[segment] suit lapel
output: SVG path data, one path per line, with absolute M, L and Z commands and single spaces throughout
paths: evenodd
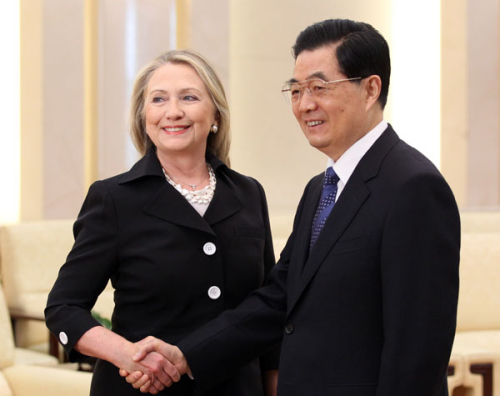
M 304 211 L 303 220 L 300 224 L 302 228 L 299 233 L 300 244 L 296 251 L 297 258 L 305 260 L 300 263 L 295 261 L 290 276 L 291 286 L 288 290 L 291 295 L 289 299 L 289 313 L 291 311 L 324 261 L 329 252 L 333 249 L 339 239 L 348 227 L 370 195 L 366 182 L 376 176 L 384 158 L 390 149 L 400 140 L 390 125 L 388 128 L 369 150 L 361 160 L 351 176 L 342 193 L 334 207 L 314 247 L 308 256 L 310 234 L 312 221 L 321 190 L 322 177 L 319 182 L 319 193 L 316 189 L 310 192 L 311 197 L 307 199 L 306 203 L 314 208 Z M 297 269 L 305 261 L 302 277 L 297 276 Z
M 305 262 L 302 274 L 298 280 L 295 287 L 289 289 L 292 293 L 292 297 L 289 301 L 290 312 L 320 267 L 323 263 L 325 258 L 330 251 L 334 247 L 338 240 L 368 197 L 369 193 L 364 182 L 356 181 L 351 178 L 339 198 L 326 222 L 314 247 L 307 256 L 309 250 L 310 230 L 314 213 L 309 213 L 304 222 L 308 230 L 301 233 L 302 237 L 301 245 L 299 251 Z
M 244 208 L 242 201 L 237 195 L 235 187 L 230 179 L 221 170 L 217 175 L 217 183 L 214 196 L 204 216 L 201 217 L 186 199 L 179 194 L 170 184 L 166 183 L 164 185 L 147 205 L 144 209 L 147 213 L 173 223 L 207 232 L 215 235 L 211 227 L 215 224 L 231 216 Z
M 245 207 L 237 195 L 237 189 L 233 182 L 226 174 L 224 164 L 211 154 L 206 157 L 216 174 L 217 184 L 214 196 L 203 218 L 201 217 L 186 199 L 166 181 L 155 152 L 153 149 L 134 165 L 131 170 L 122 176 L 120 183 L 124 184 L 151 177 L 151 182 L 156 188 L 151 200 L 143 208 L 145 213 L 178 225 L 195 229 L 215 235 L 211 226 L 223 220 Z
M 217 180 L 217 184 L 214 196 L 205 214 L 204 219 L 208 224 L 213 225 L 229 217 L 244 208 L 244 204 L 237 195 L 235 187 L 233 182 L 221 172 L 220 176 Z
M 147 205 L 144 208 L 145 213 L 175 224 L 195 229 L 209 233 L 214 235 L 214 232 L 208 224 L 175 188 L 165 181 L 162 186 Z
M 288 282 L 293 287 L 289 287 L 288 296 L 288 303 L 293 302 L 299 294 L 300 285 L 302 280 L 303 271 L 309 256 L 309 247 L 311 232 L 312 221 L 320 198 L 323 183 L 324 173 L 315 177 L 310 183 L 310 187 L 306 189 L 305 194 L 302 212 L 300 215 L 299 222 L 296 226 L 294 231 L 296 234 L 294 241 L 293 253 L 290 260 Z
M 368 197 L 369 192 L 364 183 L 356 182 L 349 180 L 349 190 L 345 189 L 332 211 L 315 245 L 311 251 L 305 265 L 297 293 L 297 297 L 301 295 L 319 268 L 323 263 L 326 256 L 333 248 L 361 207 Z

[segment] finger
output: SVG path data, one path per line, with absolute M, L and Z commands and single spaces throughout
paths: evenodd
M 148 391 L 150 393 L 155 395 L 159 393 L 157 389 L 153 387 L 150 387 Z
M 148 380 L 144 385 L 139 388 L 137 388 L 135 389 L 139 389 L 141 393 L 148 393 L 151 385 L 151 381 Z M 133 387 L 135 388 L 135 386 Z
M 119 373 L 121 377 L 125 377 L 129 376 L 130 373 L 127 371 L 123 369 L 121 369 L 120 368 Z
M 157 351 L 154 343 L 150 342 L 139 347 L 138 351 L 135 354 L 132 359 L 136 362 L 140 361 L 144 359 L 148 353 Z
M 132 384 L 140 380 L 143 376 L 144 374 L 147 379 L 148 377 L 148 376 L 139 371 L 137 371 L 127 375 L 125 378 L 126 382 Z
M 173 364 L 167 359 L 164 362 L 161 367 L 163 369 L 157 373 L 160 377 L 160 381 L 168 387 L 172 385 L 172 383 L 168 384 L 167 383 L 168 379 L 169 380 L 173 382 L 177 382 L 181 380 L 181 375 L 179 371 L 175 365 Z
M 157 379 L 160 383 L 166 387 L 170 387 L 174 382 L 171 377 L 164 372 L 165 371 L 159 371 L 157 375 Z
M 136 381 L 131 383 L 134 388 L 137 389 L 138 389 L 149 383 L 149 385 L 151 381 L 148 375 L 145 374 Z
M 163 391 L 165 388 L 165 387 L 162 383 L 157 377 L 153 382 L 153 384 L 152 384 L 155 389 L 159 391 Z
M 140 392 L 143 393 L 150 393 L 157 394 L 152 392 L 157 392 L 157 389 L 153 386 L 151 381 L 148 381 L 148 382 L 141 386 L 140 388 Z
M 139 341 L 138 340 L 135 344 L 139 346 L 142 346 L 149 343 L 154 341 L 156 338 L 152 336 L 148 336 L 143 339 Z

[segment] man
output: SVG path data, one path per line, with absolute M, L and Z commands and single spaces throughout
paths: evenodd
M 328 156 L 328 170 L 308 182 L 298 207 L 292 232 L 268 285 L 252 295 L 238 308 L 227 312 L 174 347 L 157 340 L 145 340 L 141 355 L 156 349 L 173 361 L 182 374 L 190 368 L 200 390 L 208 389 L 282 338 L 278 394 L 284 396 L 448 396 L 446 373 L 455 331 L 459 278 L 460 220 L 453 194 L 438 170 L 421 154 L 403 142 L 383 119 L 383 110 L 387 100 L 390 75 L 389 49 L 383 37 L 370 25 L 347 20 L 327 20 L 310 26 L 299 34 L 294 47 L 295 64 L 293 77 L 283 89 L 290 97 L 293 112 L 310 144 Z M 425 129 L 425 116 L 418 120 Z M 139 377 L 132 375 L 128 379 L 131 383 Z

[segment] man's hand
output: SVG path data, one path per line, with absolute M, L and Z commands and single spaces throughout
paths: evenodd
M 164 389 L 162 385 L 169 387 L 175 382 L 179 381 L 181 375 L 187 373 L 192 379 L 192 374 L 185 358 L 180 349 L 175 346 L 166 343 L 154 337 L 150 336 L 136 343 L 138 347 L 137 353 L 133 357 L 133 361 L 145 366 L 157 376 L 151 382 L 151 378 L 142 371 L 136 371 L 132 372 L 122 369 L 119 371 L 121 376 L 136 389 L 140 389 L 142 393 L 150 393 L 154 394 Z M 165 365 L 162 360 L 164 358 L 172 365 Z
M 173 364 L 161 355 L 155 352 L 147 355 L 147 358 L 140 361 L 136 361 L 131 358 L 140 350 L 140 343 L 135 344 L 127 340 L 121 336 L 101 326 L 95 326 L 84 333 L 75 345 L 75 349 L 79 352 L 85 355 L 91 356 L 105 360 L 122 369 L 128 372 L 140 372 L 146 376 L 150 382 L 151 392 L 155 394 L 164 389 L 164 387 L 180 380 L 181 375 Z
M 133 361 L 138 365 L 134 371 L 136 373 L 141 373 L 142 380 L 141 383 L 133 384 L 131 385 L 137 389 L 146 384 L 149 392 L 156 395 L 160 391 L 161 391 L 166 387 L 170 387 L 175 382 L 179 382 L 181 375 L 168 359 L 154 351 L 147 354 L 144 359 L 138 362 Z

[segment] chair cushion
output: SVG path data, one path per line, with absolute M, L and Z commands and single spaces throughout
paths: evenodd
M 31 396 L 35 395 L 40 396 L 60 395 L 83 396 L 88 396 L 90 392 L 91 374 L 86 372 L 81 372 L 49 367 L 27 366 L 20 365 L 6 368 L 3 373 L 15 396 Z

